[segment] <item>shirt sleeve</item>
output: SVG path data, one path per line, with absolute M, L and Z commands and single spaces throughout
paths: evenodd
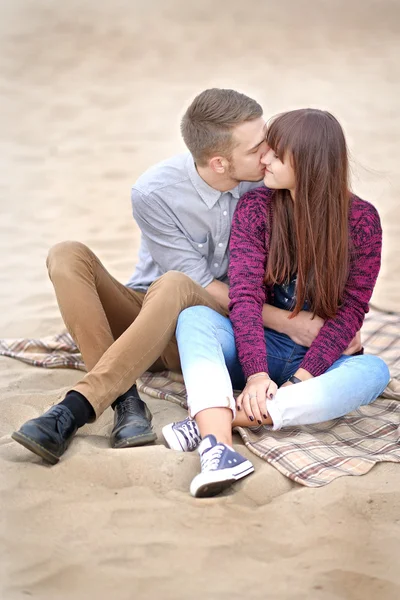
M 351 235 L 353 243 L 353 248 L 351 252 L 349 276 L 345 287 L 342 304 L 338 310 L 336 317 L 326 320 L 319 333 L 307 352 L 300 366 L 315 376 L 322 374 L 340 357 L 361 327 L 365 316 L 369 309 L 368 303 L 372 294 L 380 268 L 381 260 L 382 234 L 379 216 L 376 210 L 372 205 L 365 203 L 366 207 L 361 218 L 357 222 Z
M 133 216 L 139 227 L 148 249 L 153 259 L 164 272 L 175 270 L 183 272 L 203 287 L 209 285 L 214 279 L 208 265 L 206 257 L 199 252 L 174 220 L 171 214 L 154 199 L 133 188 L 131 198 Z
M 229 269 L 230 291 L 230 317 L 233 327 L 239 360 L 246 378 L 257 372 L 268 372 L 267 361 L 267 351 L 265 342 L 262 310 L 266 295 L 264 280 L 266 261 L 266 221 L 267 215 L 265 194 L 258 190 L 249 192 L 242 197 L 237 206 L 233 219 L 230 246 L 230 264 Z

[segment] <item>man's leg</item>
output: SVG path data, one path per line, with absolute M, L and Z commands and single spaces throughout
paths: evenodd
M 120 395 L 124 393 L 135 381 L 161 357 L 166 368 L 179 369 L 180 362 L 174 337 L 177 320 L 181 311 L 190 306 L 205 305 L 222 313 L 223 310 L 206 290 L 182 273 L 175 271 L 170 271 L 153 283 L 145 296 L 142 308 L 137 318 L 103 355 L 95 367 L 73 388 L 90 401 L 98 417 Z
M 60 311 L 67 328 L 81 352 L 88 372 L 92 369 L 104 353 L 112 344 L 131 324 L 140 312 L 145 294 L 128 288 L 111 276 L 93 252 L 84 244 L 77 242 L 62 242 L 51 248 L 47 261 L 49 276 L 53 284 Z
M 92 251 L 83 244 L 76 242 L 64 242 L 56 245 L 50 250 L 47 261 L 49 276 L 53 283 L 60 310 L 66 326 L 81 352 L 88 371 L 93 368 L 104 353 L 112 344 L 129 326 L 139 314 L 145 294 L 127 288 L 110 275 Z M 43 427 L 34 420 L 23 425 L 20 431 L 13 434 L 14 439 L 51 462 L 57 462 L 59 452 L 64 452 L 78 427 L 95 418 L 94 410 L 86 398 L 78 393 L 71 391 L 60 404 L 48 411 Z M 151 414 L 134 387 L 116 401 L 114 420 L 120 425 L 122 412 L 123 434 L 119 431 L 119 438 L 124 437 L 123 446 L 154 441 L 156 436 L 151 427 Z M 36 432 L 38 426 L 42 427 L 40 435 Z M 51 444 L 49 438 L 55 438 Z
M 61 439 L 47 441 L 42 438 L 42 420 L 47 418 L 46 414 L 26 424 L 12 437 L 22 443 L 18 436 L 32 422 L 38 431 L 39 444 L 24 445 L 50 462 L 56 462 L 64 452 L 77 429 L 83 422 L 76 424 L 74 417 L 74 407 L 70 405 L 71 398 L 88 403 L 97 417 L 118 398 L 127 394 L 137 378 L 161 356 L 163 357 L 164 368 L 179 368 L 179 359 L 175 342 L 173 337 L 178 316 L 182 309 L 195 304 L 205 304 L 222 311 L 213 298 L 203 288 L 181 273 L 177 272 L 169 272 L 154 283 L 145 296 L 142 309 L 132 324 L 118 338 L 101 357 L 89 373 L 74 388 L 61 403 L 51 410 L 59 411 L 61 405 L 67 404 L 72 418 L 63 423 Z M 120 425 L 116 422 L 113 432 L 114 438 Z M 50 455 L 42 449 L 47 445 L 50 449 Z M 30 439 L 35 437 L 34 432 L 30 431 Z M 124 416 L 130 412 L 123 409 Z M 134 414 L 132 421 L 137 418 Z

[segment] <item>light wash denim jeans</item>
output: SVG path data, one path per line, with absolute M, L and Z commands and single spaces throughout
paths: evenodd
M 232 325 L 229 319 L 204 306 L 195 306 L 184 310 L 179 316 L 176 334 L 182 369 L 188 396 L 189 413 L 193 417 L 201 410 L 214 407 L 230 407 L 235 416 L 236 411 L 233 389 L 242 390 L 245 386 L 245 379 L 237 355 Z M 266 400 L 267 410 L 273 422 L 273 430 L 288 426 L 317 423 L 340 417 L 376 399 L 384 390 L 390 379 L 389 371 L 385 362 L 377 356 L 369 355 L 346 356 L 342 355 L 323 375 L 278 390 L 273 400 Z M 268 365 L 270 378 L 280 386 L 297 370 L 308 348 L 295 344 L 287 335 L 265 328 L 265 338 L 268 350 Z

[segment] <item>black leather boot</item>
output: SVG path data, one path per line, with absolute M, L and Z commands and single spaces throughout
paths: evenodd
M 60 456 L 65 452 L 77 430 L 76 421 L 70 410 L 66 406 L 56 405 L 39 417 L 28 421 L 17 431 L 13 433 L 11 437 L 16 441 L 51 464 L 56 464 L 59 460 Z
M 155 441 L 157 437 L 152 428 L 151 422 L 152 416 L 150 411 L 145 403 L 140 399 L 135 386 L 131 393 L 116 403 L 114 410 L 114 424 L 110 440 L 111 447 L 116 448 L 124 448 L 144 445 Z

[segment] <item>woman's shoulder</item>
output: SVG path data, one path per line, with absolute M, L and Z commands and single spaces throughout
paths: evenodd
M 272 199 L 273 193 L 275 191 L 263 185 L 248 191 L 241 196 L 240 200 L 247 200 L 245 201 L 257 200 L 265 202 Z
M 363 229 L 367 233 L 373 233 L 381 230 L 381 226 L 379 214 L 375 206 L 369 202 L 360 198 L 354 194 L 351 194 L 350 205 L 350 223 L 352 228 L 358 230 Z
M 270 205 L 273 197 L 273 190 L 264 186 L 260 186 L 249 191 L 242 195 L 238 203 L 237 209 L 241 212 L 264 209 L 266 210 Z

